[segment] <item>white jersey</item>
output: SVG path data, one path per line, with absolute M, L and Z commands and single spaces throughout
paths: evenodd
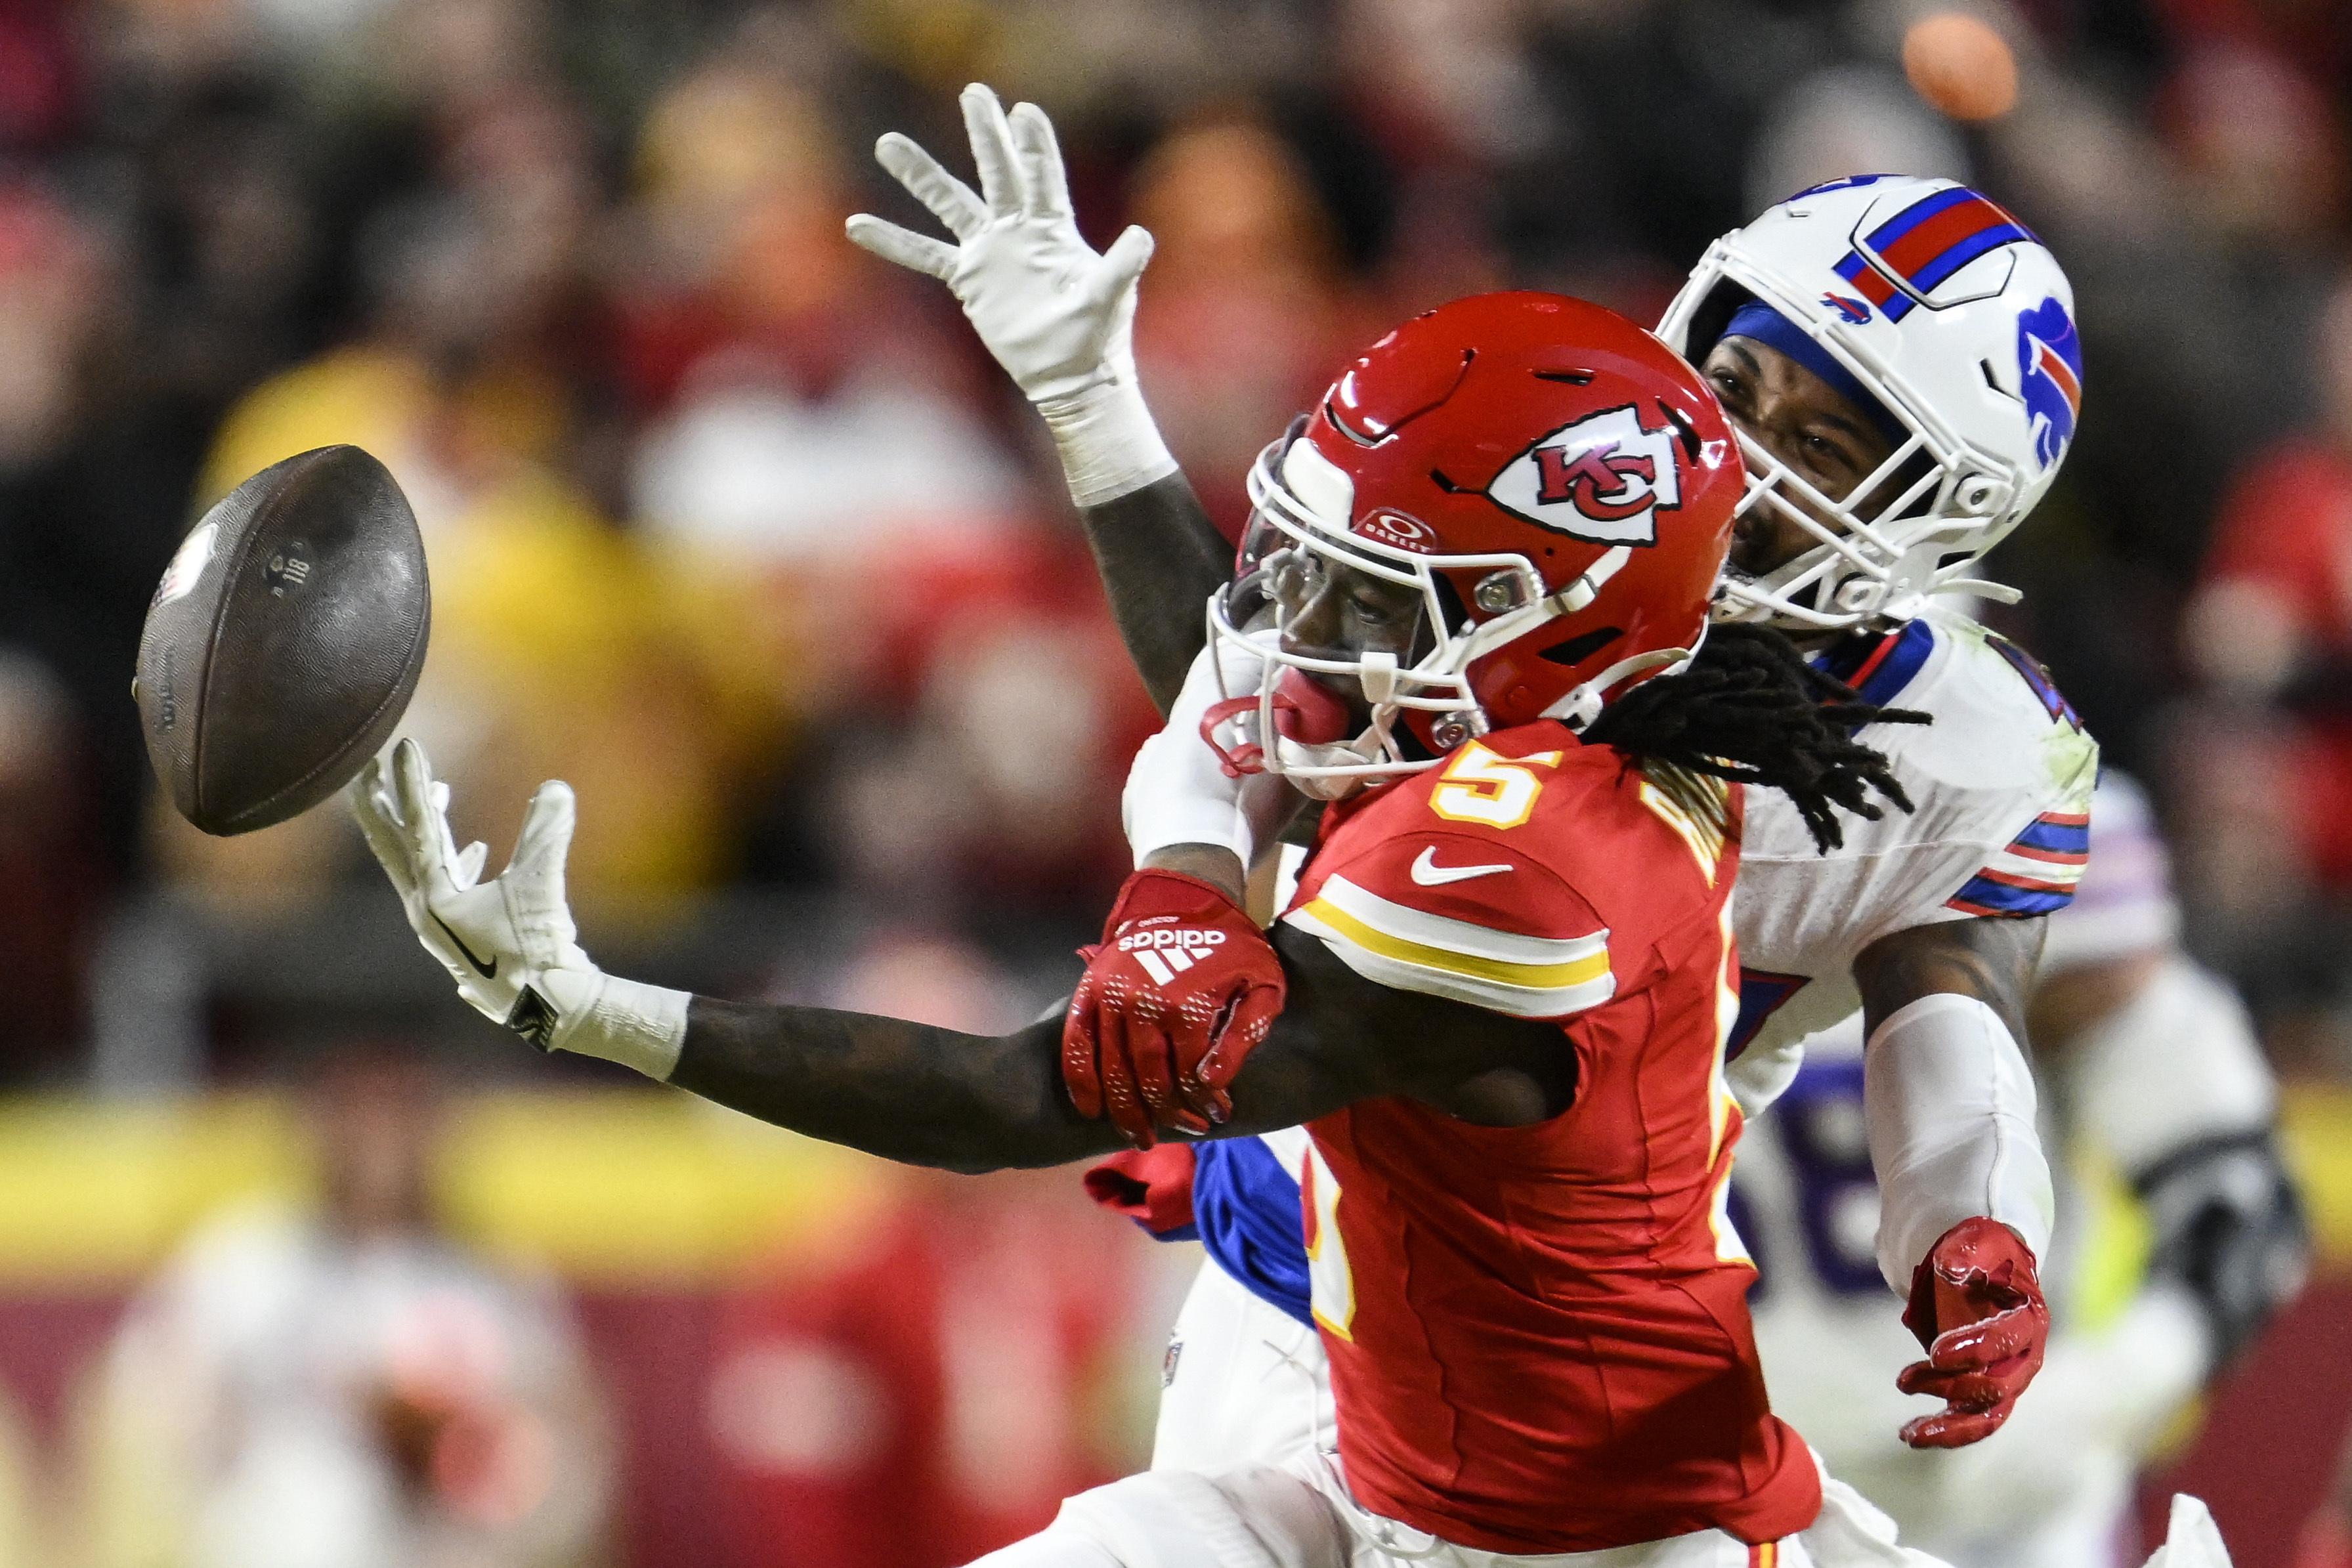
M 1916 809 L 1909 814 L 1889 806 L 1877 822 L 1841 813 L 1843 845 L 1822 854 L 1790 799 L 1773 789 L 1749 789 L 1733 915 L 1743 971 L 1742 1012 L 1733 1037 L 1733 1090 L 1751 1116 L 1795 1073 L 1801 1040 L 1857 1011 L 1861 1001 L 1851 974 L 1855 956 L 1882 936 L 1920 925 L 1969 917 L 2048 915 L 2066 904 L 2087 861 L 2090 799 L 2097 770 L 2097 747 L 2039 665 L 2021 651 L 1967 617 L 1933 606 L 1898 630 L 1845 640 L 1818 661 L 1874 704 L 1928 713 L 1932 724 L 1867 726 L 1857 737 L 1884 753 Z
M 1773 1406 L 1844 1477 L 1900 1521 L 1905 1538 L 1963 1568 L 2094 1568 L 2110 1563 L 2140 1458 L 2210 1370 L 2210 1339 L 2197 1307 L 2174 1285 L 2147 1278 L 2144 1216 L 2127 1181 L 2181 1149 L 2268 1126 L 2274 1090 L 2244 1010 L 2226 987 L 2172 946 L 2178 921 L 2160 841 L 2137 787 L 2112 773 L 2095 791 L 2095 856 L 2076 902 L 2053 916 L 2044 971 L 2149 954 L 2163 961 L 2045 1066 L 2044 1142 L 2067 1153 L 2057 1171 L 2062 1222 L 2042 1268 L 2053 1328 L 2043 1369 L 2000 1432 L 1958 1452 L 1914 1452 L 1895 1439 L 1898 1426 L 1937 1404 L 1898 1393 L 1894 1375 L 1922 1354 L 1889 1302 L 1873 1254 L 1878 1197 L 1864 1134 L 1861 1026 L 1854 1019 L 1807 1042 L 1802 1068 L 1769 1114 L 1750 1124 L 1741 1143 L 1730 1207 L 1760 1270 L 1751 1311 Z

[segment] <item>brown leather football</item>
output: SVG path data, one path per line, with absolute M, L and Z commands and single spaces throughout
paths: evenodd
M 152 763 L 180 812 L 204 831 L 226 836 L 248 831 L 289 819 L 338 791 L 390 737 L 414 692 L 425 655 L 431 611 L 425 554 L 413 510 L 384 465 L 358 446 L 335 445 L 305 452 L 254 475 L 210 509 L 185 538 L 160 582 L 143 626 L 134 686 Z

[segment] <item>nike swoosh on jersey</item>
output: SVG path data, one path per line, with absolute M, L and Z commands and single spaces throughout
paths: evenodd
M 1430 845 L 1424 849 L 1410 868 L 1411 880 L 1423 886 L 1437 886 L 1477 877 L 1513 871 L 1517 867 L 1508 863 L 1453 867 L 1439 867 L 1434 862 L 1434 847 Z

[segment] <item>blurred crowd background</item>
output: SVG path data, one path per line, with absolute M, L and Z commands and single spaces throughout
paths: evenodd
M 1124 869 L 1117 789 L 1154 716 L 1117 643 L 1043 432 L 940 289 L 846 245 L 850 212 L 930 225 L 866 153 L 892 128 L 966 165 L 953 94 L 976 78 L 1054 114 L 1088 232 L 1154 231 L 1136 332 L 1141 377 L 1171 444 L 1223 526 L 1239 525 L 1246 463 L 1354 347 L 1408 312 L 1506 283 L 1567 290 L 1653 320 L 1711 237 L 1817 179 L 1879 168 L 1974 179 L 2044 235 L 2074 278 L 2088 373 L 2080 436 L 2054 493 L 1992 563 L 2026 598 L 1993 619 L 2047 662 L 2110 756 L 2149 782 L 2178 857 L 2191 948 L 2244 988 L 2304 1122 L 2326 1268 L 2351 1269 L 2352 1174 L 2326 1165 L 2352 1064 L 2352 16 L 2343 0 L 2015 0 L 1939 34 L 1905 0 L 0 0 L 0 1563 L 314 1568 L 421 1563 L 948 1564 L 1043 1521 L 1059 1494 L 1136 1462 L 1178 1264 L 1087 1208 L 1068 1173 L 970 1183 L 882 1170 L 525 1051 L 449 998 L 337 807 L 237 841 L 205 840 L 156 800 L 127 687 L 141 621 L 163 561 L 203 507 L 264 465 L 331 441 L 363 444 L 400 477 L 425 532 L 436 600 L 433 651 L 410 721 L 498 865 L 531 786 L 562 776 L 581 796 L 572 880 L 588 947 L 615 971 L 733 996 L 852 1006 L 994 1031 L 1056 998 Z M 2281 1568 L 2352 1410 L 2352 1297 L 2319 1291 L 2297 1344 L 2241 1372 L 2257 1403 L 2336 1388 L 2263 1489 L 2279 1520 L 2233 1540 L 2245 1568 Z

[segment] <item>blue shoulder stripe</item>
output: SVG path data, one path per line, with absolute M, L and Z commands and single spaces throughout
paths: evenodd
M 2013 844 L 2069 855 L 2087 855 L 2090 848 L 2090 831 L 2087 814 L 2045 813 L 2019 834 Z
M 2071 902 L 2073 891 L 2055 892 L 2015 886 L 1987 873 L 1979 873 L 1947 901 L 1947 906 L 1970 915 L 2006 917 L 2024 917 L 2053 913 Z

